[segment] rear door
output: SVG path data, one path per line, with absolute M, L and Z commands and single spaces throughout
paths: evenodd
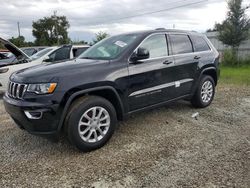
M 186 34 L 177 34 L 173 33 L 168 35 L 171 45 L 171 52 L 169 52 L 173 55 L 175 63 L 176 69 L 175 68 L 176 84 L 176 97 L 179 97 L 187 95 L 191 93 L 192 86 L 194 82 L 196 71 L 197 73 L 197 66 L 199 61 L 199 57 L 194 54 L 193 51 L 193 46 L 191 42 L 190 37 Z
M 191 40 L 193 44 L 194 50 L 194 56 L 197 57 L 198 63 L 202 65 L 200 66 L 204 66 L 206 64 L 210 64 L 214 62 L 214 58 L 213 51 L 212 51 L 204 37 L 205 36 L 199 35 L 190 35 Z
M 168 100 L 172 98 L 174 94 L 174 88 L 173 84 L 175 71 L 173 57 L 169 55 L 168 48 L 168 44 L 166 39 L 166 35 L 164 33 L 160 34 L 154 34 L 145 39 L 138 47 L 144 48 L 148 50 L 150 55 L 149 59 L 142 60 L 138 63 L 134 63 L 130 62 L 129 67 L 129 107 L 131 111 L 159 103 Z

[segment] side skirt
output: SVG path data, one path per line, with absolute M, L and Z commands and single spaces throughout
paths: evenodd
M 144 107 L 140 109 L 135 110 L 128 112 L 128 116 L 129 115 L 140 112 L 156 108 L 160 107 L 173 102 L 183 99 L 187 99 L 191 97 L 191 94 L 187 94 L 189 95 L 186 95 L 176 98 L 166 101 L 152 105 L 145 107 Z

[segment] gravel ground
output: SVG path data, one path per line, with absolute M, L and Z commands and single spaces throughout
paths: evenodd
M 250 187 L 250 88 L 225 86 L 219 86 L 213 105 L 205 109 L 193 109 L 188 102 L 183 101 L 158 109 L 138 114 L 121 123 L 113 137 L 106 146 L 96 151 L 88 153 L 80 153 L 66 141 L 62 139 L 59 143 L 54 143 L 46 139 L 30 135 L 16 127 L 4 110 L 2 102 L 0 99 L 0 187 L 119 187 Z M 194 112 L 199 112 L 198 120 L 191 117 Z

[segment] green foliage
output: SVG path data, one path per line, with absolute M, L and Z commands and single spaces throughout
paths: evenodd
M 249 36 L 250 24 L 250 19 L 246 16 L 245 12 L 246 8 L 242 8 L 242 0 L 228 0 L 228 5 L 229 11 L 228 11 L 226 20 L 220 25 L 216 25 L 219 32 L 219 40 L 223 42 L 224 44 L 228 45 L 237 50 L 242 41 L 246 40 Z
M 18 47 L 24 47 L 26 45 L 25 38 L 22 36 L 18 37 L 15 37 L 17 38 L 13 37 L 10 39 L 9 40 L 9 41 Z
M 80 41 L 71 41 L 71 44 L 80 45 L 84 45 L 89 43 L 83 40 Z
M 23 36 L 19 36 L 21 37 L 13 37 L 10 39 L 9 40 L 9 41 L 18 47 L 21 47 L 34 46 L 34 43 L 32 42 L 27 42 L 25 41 L 25 37 Z
M 235 50 L 233 49 L 228 49 L 223 52 L 222 63 L 222 65 L 229 66 L 235 66 L 250 65 L 250 56 L 249 56 L 245 58 L 240 58 L 236 57 L 238 56 Z
M 228 84 L 245 85 L 250 86 L 250 64 L 246 65 L 238 67 L 222 66 L 221 69 L 221 74 L 219 82 L 221 83 Z M 250 63 L 250 58 L 249 61 Z
M 100 41 L 109 36 L 109 34 L 105 32 L 99 31 L 101 32 L 99 32 L 95 34 L 96 36 L 94 40 L 93 39 L 93 44 L 94 44 Z
M 230 49 L 228 49 L 224 51 L 223 55 L 222 64 L 225 65 L 234 66 L 238 64 L 238 59 L 236 54 L 234 50 Z
M 212 29 L 208 29 L 207 32 L 215 32 L 221 30 L 222 25 L 219 23 L 215 23 L 214 28 Z
M 68 21 L 66 17 L 62 16 L 53 15 L 49 17 L 45 17 L 42 19 L 40 19 L 32 24 L 33 28 L 32 32 L 34 37 L 36 38 L 35 43 L 37 45 L 47 45 L 49 46 L 54 45 L 58 45 L 62 44 L 69 43 L 68 33 L 67 30 L 70 26 Z

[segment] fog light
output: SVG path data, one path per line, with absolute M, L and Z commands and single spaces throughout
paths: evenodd
M 43 112 L 39 111 L 24 111 L 24 112 L 27 117 L 27 118 L 32 119 L 41 119 L 43 114 Z

